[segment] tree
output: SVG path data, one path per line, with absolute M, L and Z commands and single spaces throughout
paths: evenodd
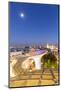
M 41 61 L 43 64 L 42 69 L 43 67 L 41 75 L 41 79 L 44 71 L 45 71 L 45 68 L 48 68 L 51 73 L 52 76 L 55 83 L 57 82 L 57 81 L 54 74 L 53 69 L 54 67 L 56 69 L 58 65 L 57 64 L 57 59 L 55 55 L 53 54 L 51 53 L 53 52 L 49 52 L 43 56 L 41 60 Z
M 41 60 L 43 64 L 43 67 L 48 68 L 57 68 L 57 59 L 55 55 L 51 53 L 48 53 L 44 55 Z

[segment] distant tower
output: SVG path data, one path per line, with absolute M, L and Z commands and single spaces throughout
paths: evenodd
M 51 48 L 53 51 L 54 47 L 53 44 Z
M 49 48 L 49 44 L 47 42 L 47 48 Z

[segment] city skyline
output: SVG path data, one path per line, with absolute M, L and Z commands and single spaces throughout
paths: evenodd
M 10 2 L 9 7 L 9 34 L 10 44 L 47 44 L 45 43 L 54 44 L 58 44 L 58 5 L 54 5 L 42 4 L 32 4 L 22 3 L 18 3 Z

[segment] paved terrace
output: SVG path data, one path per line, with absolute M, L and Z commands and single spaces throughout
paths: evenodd
M 58 83 L 58 71 L 56 70 L 54 70 L 54 74 L 56 78 L 57 82 L 56 84 L 52 78 L 52 76 L 48 69 L 47 68 L 43 74 L 43 78 L 41 78 L 41 71 L 37 71 L 39 70 L 29 73 L 31 72 L 27 72 L 23 74 L 22 74 L 18 77 L 12 78 L 10 81 L 10 87 L 16 87 L 29 86 L 34 86 L 41 85 L 39 86 L 44 85 L 57 85 Z
M 58 84 L 58 69 L 53 69 L 54 74 L 56 78 L 57 82 L 55 84 L 55 81 L 54 81 L 50 72 L 49 69 L 45 69 L 44 74 L 43 72 L 43 76 L 41 79 L 41 75 L 42 69 L 37 69 L 35 71 L 29 72 L 25 72 L 20 74 L 20 76 L 14 77 L 10 79 L 10 87 L 16 87 L 29 86 L 36 86 L 40 85 L 38 86 L 45 85 L 54 85 Z M 44 52 L 44 53 L 36 55 L 35 55 L 28 56 L 30 57 L 26 59 L 34 58 L 33 59 L 37 58 L 41 58 L 43 55 L 47 53 L 48 52 Z M 37 68 L 37 64 L 36 67 Z

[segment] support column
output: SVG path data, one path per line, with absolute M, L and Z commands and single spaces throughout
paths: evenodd
M 35 62 L 35 66 L 37 70 L 41 69 L 41 62 L 40 57 L 35 57 L 37 56 L 33 57 L 33 59 Z

